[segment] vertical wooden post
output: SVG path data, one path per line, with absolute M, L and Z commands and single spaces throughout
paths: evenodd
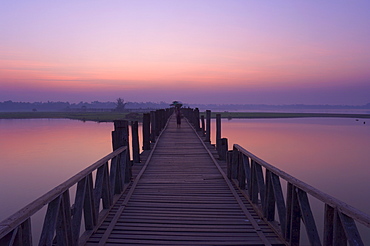
M 165 110 L 163 109 L 160 110 L 161 114 L 161 132 L 164 128 L 166 123 L 166 117 Z
M 189 109 L 189 110 L 191 114 L 191 121 L 196 131 L 197 129 L 196 116 L 195 109 Z
M 227 176 L 230 180 L 231 178 L 231 172 L 233 159 L 234 155 L 233 152 L 238 150 L 234 147 L 233 146 L 233 150 L 232 150 L 227 153 L 226 166 L 227 164 Z
M 210 110 L 206 110 L 206 135 L 205 142 L 211 142 L 210 138 L 211 124 L 211 112 Z
M 334 213 L 333 232 L 333 239 L 334 237 L 333 245 L 338 246 L 343 246 L 347 245 L 347 237 L 342 223 L 340 219 L 339 213 L 341 213 L 336 209 L 334 209 Z
M 138 121 L 132 121 L 131 124 L 132 135 L 132 139 L 133 157 L 133 162 L 136 163 L 140 163 L 140 156 L 139 143 L 138 126 Z
M 143 113 L 143 150 L 150 150 L 150 115 L 149 113 L 145 113 L 144 115 Z
M 220 155 L 221 149 L 221 114 L 216 114 L 216 149 L 219 155 Z
M 195 127 L 196 131 L 200 131 L 200 124 L 199 119 L 200 121 L 199 113 L 199 109 L 197 108 L 195 108 L 194 113 Z
M 127 146 L 128 148 L 128 140 L 129 136 L 128 131 L 128 122 L 124 120 L 115 120 L 114 123 L 114 131 L 112 131 L 112 142 L 113 150 L 115 150 L 123 146 Z
M 156 120 L 155 127 L 156 125 L 155 131 L 155 135 L 156 137 L 160 135 L 159 134 L 161 129 L 161 115 L 159 110 L 156 110 L 155 113 L 155 122 Z
M 233 154 L 232 159 L 232 161 L 230 169 L 231 169 L 230 172 L 230 179 L 236 179 L 237 177 L 238 165 L 240 164 L 237 162 L 241 161 L 239 159 L 239 152 L 235 147 L 233 150 L 232 156 Z
M 299 206 L 298 198 L 297 194 L 296 187 L 292 186 L 292 191 L 291 206 L 290 213 L 291 211 L 290 219 L 291 217 L 290 226 L 290 230 L 289 235 L 290 233 L 290 238 L 288 238 L 288 242 L 293 246 L 297 246 L 300 245 L 300 236 L 301 216 L 301 212 Z
M 150 136 L 150 140 L 153 144 L 155 142 L 156 138 L 156 116 L 155 111 L 151 111 L 150 114 L 151 131 Z
M 205 119 L 204 115 L 201 115 L 201 125 L 202 137 L 206 136 L 205 135 Z
M 123 146 L 127 146 L 126 156 L 125 160 L 121 158 L 117 160 L 116 159 L 117 163 L 122 163 L 119 165 L 125 165 L 124 176 L 126 177 L 124 178 L 125 182 L 128 182 L 131 178 L 131 167 L 129 141 L 129 132 L 128 121 L 124 120 L 118 120 L 114 121 L 114 131 L 112 131 L 112 140 L 113 150 L 115 150 Z M 113 164 L 113 159 L 112 162 Z
M 226 138 L 222 138 L 220 141 L 221 145 L 220 146 L 220 152 L 219 154 L 220 160 L 226 160 L 228 149 L 228 139 Z
M 323 245 L 332 246 L 333 246 L 334 236 L 333 237 L 334 231 L 333 233 L 334 223 L 335 212 L 334 208 L 327 204 L 325 204 L 324 224 L 324 228 Z

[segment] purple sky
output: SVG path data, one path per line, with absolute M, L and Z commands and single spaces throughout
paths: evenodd
M 286 1 L 209 0 L 157 1 L 153 0 L 121 1 L 21 1 L 0 1 L 0 101 L 10 100 L 17 101 L 112 101 L 121 96 L 127 101 L 168 101 L 178 100 L 188 103 L 234 103 L 293 104 L 297 103 L 314 104 L 365 104 L 370 102 L 370 0 L 350 1 Z

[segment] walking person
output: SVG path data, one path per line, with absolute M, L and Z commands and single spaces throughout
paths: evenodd
M 177 128 L 180 128 L 181 126 L 181 112 L 179 107 L 176 107 L 176 114 Z

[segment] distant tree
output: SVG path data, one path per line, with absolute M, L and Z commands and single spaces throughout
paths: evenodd
M 126 103 L 124 103 L 124 99 L 120 98 L 118 98 L 117 101 L 116 105 L 116 109 L 115 110 L 119 112 L 121 112 L 125 110 Z
M 172 104 L 169 105 L 176 108 L 180 108 L 184 105 L 178 101 L 173 101 Z

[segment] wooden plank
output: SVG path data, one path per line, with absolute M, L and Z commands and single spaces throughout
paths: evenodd
M 286 208 L 283 194 L 282 189 L 279 178 L 276 174 L 272 173 L 271 172 L 271 177 L 274 194 L 276 202 L 277 211 L 278 211 L 280 225 L 283 235 L 285 234 L 286 224 Z
M 265 191 L 266 193 L 265 197 L 266 201 L 264 203 L 265 205 L 264 210 L 264 214 L 265 218 L 269 221 L 273 221 L 275 218 L 275 198 L 273 190 L 273 186 L 271 178 L 271 172 L 268 170 L 266 170 L 266 187 Z
M 38 245 L 51 245 L 53 241 L 54 237 L 54 234 L 60 207 L 61 200 L 61 196 L 58 197 L 48 204 L 48 206 L 44 222 L 40 240 Z
M 305 224 L 306 231 L 311 245 L 321 245 L 321 241 L 320 240 L 315 222 L 310 206 L 308 198 L 307 193 L 298 188 L 297 187 L 297 191 L 299 204 L 301 211 L 302 219 Z
M 353 219 L 344 214 L 339 212 L 338 214 L 343 226 L 349 245 L 354 246 L 360 246 L 364 245 L 364 244 L 361 238 L 356 225 Z
M 347 246 L 347 240 L 345 232 L 339 216 L 339 212 L 336 208 L 334 211 L 334 221 L 333 236 L 334 240 L 333 244 L 336 246 Z
M 120 204 L 112 209 L 111 213 L 91 237 L 88 243 L 113 244 L 156 244 L 160 245 L 169 244 L 207 244 L 211 241 L 213 245 L 221 244 L 252 245 L 269 245 L 273 242 L 279 245 L 283 243 L 268 225 L 258 217 L 251 204 L 245 205 L 231 184 L 227 184 L 226 175 L 221 173 L 209 151 L 185 121 L 180 128 L 176 128 L 176 124 L 170 121 L 165 131 L 161 132 L 150 155 L 136 179 L 129 193 L 120 199 Z
M 288 228 L 290 231 L 290 238 L 288 238 L 288 242 L 289 242 L 291 246 L 298 246 L 300 243 L 300 236 L 301 216 L 301 211 L 299 206 L 298 197 L 296 190 L 296 186 L 295 188 L 293 184 L 292 186 L 292 191 L 291 210 L 291 217 L 290 215 L 291 220 L 290 224 L 290 228 Z
M 265 185 L 263 175 L 262 166 L 257 163 L 255 163 L 255 165 L 254 169 L 257 181 L 260 197 L 262 208 L 265 207 Z
M 333 236 L 334 220 L 334 214 L 335 216 L 334 210 L 335 209 L 330 206 L 331 205 L 325 204 L 324 224 L 324 228 L 323 245 L 329 246 L 333 246 L 334 234 Z

